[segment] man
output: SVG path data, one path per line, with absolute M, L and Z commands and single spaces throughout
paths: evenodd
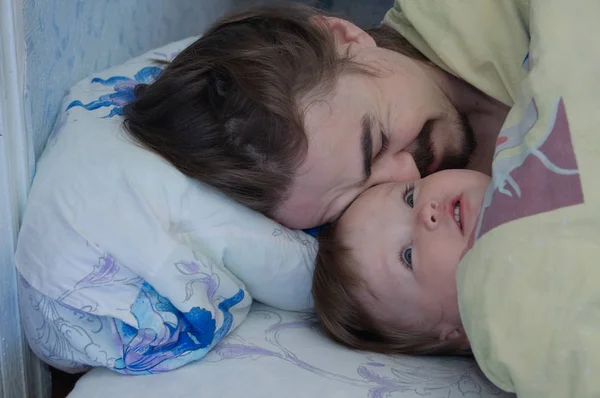
M 125 109 L 126 127 L 137 141 L 166 158 L 182 172 L 218 188 L 240 202 L 271 217 L 292 228 L 307 228 L 334 221 L 361 192 L 383 182 L 413 180 L 441 169 L 469 167 L 489 174 L 496 138 L 508 112 L 527 49 L 527 33 L 519 14 L 526 10 L 520 2 L 490 2 L 436 3 L 435 8 L 422 2 L 397 0 L 394 8 L 388 12 L 383 25 L 367 32 L 347 21 L 318 14 L 315 10 L 294 6 L 254 9 L 224 18 L 174 60 L 153 84 L 138 89 L 138 98 Z
M 361 191 L 382 182 L 411 180 L 443 168 L 461 167 L 488 168 L 497 135 L 513 96 L 527 47 L 527 34 L 514 2 L 464 0 L 458 8 L 447 2 L 398 2 L 383 26 L 366 32 L 341 19 L 327 17 L 310 8 L 289 5 L 272 8 L 256 8 L 223 18 L 172 61 L 152 84 L 136 86 L 136 99 L 125 108 L 125 124 L 133 138 L 191 177 L 215 187 L 245 205 L 293 228 L 313 227 L 336 219 Z M 34 352 L 54 366 L 73 372 L 101 365 L 126 374 L 167 371 L 199 358 L 243 320 L 262 286 L 274 285 L 275 267 L 266 266 L 270 275 L 250 289 L 231 258 L 234 253 L 226 244 L 210 248 L 202 220 L 219 223 L 192 211 L 211 204 L 200 199 L 200 189 L 151 156 L 122 139 L 121 130 L 105 124 L 110 131 L 99 128 L 62 132 L 47 148 L 33 183 L 15 257 L 23 281 L 20 294 L 25 327 Z M 77 329 L 77 336 L 47 331 L 52 337 L 39 339 L 39 332 L 59 317 L 66 331 Z M 281 272 L 283 283 L 308 284 L 310 272 L 302 265 L 300 273 Z M 199 280 L 202 268 L 210 275 L 203 293 L 190 295 L 186 286 Z M 278 289 L 272 296 L 294 295 L 298 289 Z M 172 186 L 155 179 L 176 178 Z M 289 297 L 275 297 L 270 303 L 285 302 Z M 223 239 L 228 237 L 229 228 L 221 228 Z M 76 121 L 74 110 L 66 115 Z

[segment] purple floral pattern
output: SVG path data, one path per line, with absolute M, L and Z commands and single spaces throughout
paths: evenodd
M 315 325 L 310 321 L 304 320 L 302 314 L 289 315 L 265 306 L 257 304 L 249 315 L 249 321 L 259 319 L 264 323 L 271 323 L 265 329 L 263 342 L 255 340 L 250 341 L 245 338 L 241 330 L 234 332 L 223 342 L 215 347 L 205 360 L 212 362 L 253 359 L 257 361 L 263 358 L 275 358 L 322 377 L 341 383 L 364 389 L 366 398 L 385 398 L 404 393 L 422 396 L 449 397 L 457 396 L 468 397 L 512 397 L 513 395 L 501 391 L 487 380 L 473 360 L 461 358 L 424 358 L 390 357 L 374 354 L 365 354 L 364 361 L 358 365 L 354 376 L 323 369 L 309 360 L 302 359 L 302 352 L 286 345 L 283 341 L 287 332 L 299 331 L 310 334 Z
M 20 278 L 21 285 L 19 289 L 21 310 L 29 315 L 22 319 L 27 336 L 31 347 L 38 356 L 53 364 L 57 368 L 71 371 L 82 371 L 87 369 L 91 366 L 103 366 L 110 367 L 114 366 L 114 358 L 102 342 L 102 336 L 108 329 L 106 319 L 53 300 L 33 289 L 24 279 Z
M 93 267 L 92 271 L 82 279 L 77 282 L 73 288 L 66 291 L 56 300 L 59 302 L 63 302 L 75 292 L 79 292 L 85 289 L 98 288 L 103 288 L 120 285 L 127 285 L 139 288 L 144 280 L 121 265 L 111 255 L 104 254 Z M 95 312 L 98 305 L 97 302 L 90 300 L 86 305 L 79 308 L 91 313 Z
M 316 239 L 304 231 L 300 230 L 292 230 L 282 226 L 273 229 L 272 236 L 276 237 L 280 237 L 285 239 L 291 242 L 297 242 L 303 245 L 308 247 L 312 246 L 316 251 L 317 247 Z

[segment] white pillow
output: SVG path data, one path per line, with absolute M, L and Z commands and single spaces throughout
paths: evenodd
M 138 58 L 85 79 L 74 86 L 64 100 L 61 113 L 38 165 L 21 230 L 16 256 L 18 270 L 29 286 L 60 304 L 98 316 L 114 317 L 137 329 L 140 323 L 131 307 L 137 301 L 144 280 L 181 312 L 191 311 L 197 307 L 210 312 L 219 326 L 229 314 L 220 314 L 216 307 L 227 298 L 237 297 L 230 311 L 232 331 L 246 316 L 252 298 L 278 308 L 290 310 L 306 310 L 312 307 L 310 291 L 313 265 L 316 249 L 315 239 L 301 231 L 292 231 L 226 197 L 214 189 L 185 176 L 160 157 L 134 144 L 122 127 L 121 107 L 133 98 L 133 88 L 137 82 L 149 83 L 160 71 L 151 59 L 170 59 L 197 38 L 189 38 L 149 52 Z

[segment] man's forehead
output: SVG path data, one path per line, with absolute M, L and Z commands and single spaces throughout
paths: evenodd
M 370 109 L 371 105 L 368 99 L 369 95 L 367 88 L 361 84 L 357 76 L 351 75 L 345 75 L 340 78 L 334 91 L 322 98 L 309 100 L 306 104 L 304 116 L 305 125 L 309 138 L 313 138 L 318 141 L 323 141 L 332 136 L 353 136 L 358 139 L 362 131 L 363 118 Z
M 314 100 L 306 107 L 304 123 L 308 139 L 308 151 L 304 160 L 296 173 L 291 194 L 292 200 L 296 195 L 304 203 L 312 202 L 317 208 L 310 211 L 319 213 L 324 217 L 323 221 L 331 221 L 341 213 L 357 193 L 361 193 L 365 180 L 365 156 L 366 150 L 372 151 L 372 139 L 370 133 L 373 119 L 365 115 L 366 103 L 356 92 L 345 86 L 338 86 L 328 99 Z M 343 83 L 349 82 L 351 87 L 352 82 L 345 79 Z M 368 138 L 364 132 L 369 132 Z
M 309 144 L 306 158 L 298 170 L 297 177 L 314 174 L 318 179 L 317 184 L 322 184 L 326 188 L 338 188 L 342 189 L 353 188 L 364 181 L 364 171 L 363 148 L 373 144 L 361 141 L 363 133 L 363 119 L 350 112 L 344 117 L 331 116 L 327 120 L 316 117 L 312 120 L 309 116 L 306 125 Z

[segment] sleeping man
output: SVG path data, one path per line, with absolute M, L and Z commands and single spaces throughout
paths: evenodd
M 489 173 L 496 140 L 525 72 L 521 65 L 530 44 L 523 1 L 486 1 L 441 2 L 431 11 L 423 1 L 397 0 L 381 26 L 365 32 L 350 22 L 305 7 L 290 5 L 251 9 L 223 17 L 163 68 L 152 83 L 136 85 L 132 101 L 110 117 L 96 120 L 117 125 L 57 135 L 40 162 L 20 234 L 16 260 L 23 284 L 24 326 L 32 349 L 52 366 L 75 373 L 99 365 L 126 374 L 169 371 L 201 357 L 243 321 L 260 289 L 231 264 L 234 253 L 222 249 L 224 242 L 207 243 L 220 232 L 224 241 L 236 235 L 205 213 L 235 207 L 219 194 L 217 204 L 201 201 L 209 196 L 199 181 L 217 189 L 243 205 L 295 230 L 335 222 L 354 200 L 370 188 L 389 183 L 414 181 L 440 170 L 467 168 Z M 205 271 L 211 278 L 199 278 L 199 264 L 212 267 L 213 261 L 196 261 L 196 254 L 216 257 L 217 266 Z M 460 335 L 447 326 L 439 333 L 446 341 Z M 191 278 L 203 293 L 187 297 Z M 75 106 L 64 113 L 73 118 L 88 111 Z M 233 230 L 247 232 L 250 228 L 233 218 Z M 121 90 L 132 89 L 130 79 L 118 78 Z M 272 221 L 249 211 L 248 220 Z M 56 335 L 58 340 L 40 338 L 40 330 Z M 454 32 L 458 41 L 447 41 L 447 32 Z M 359 199 L 359 205 L 386 185 Z M 43 327 L 55 324 L 61 333 Z M 144 75 L 138 81 L 152 81 Z

